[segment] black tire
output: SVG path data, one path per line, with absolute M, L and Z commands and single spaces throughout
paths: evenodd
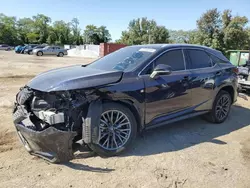
M 64 53 L 60 52 L 58 55 L 58 57 L 63 57 L 64 55 Z
M 43 52 L 39 51 L 37 52 L 37 56 L 43 56 Z
M 219 92 L 216 97 L 214 101 L 212 110 L 209 112 L 211 113 L 209 113 L 204 116 L 206 120 L 208 120 L 210 122 L 220 124 L 218 123 L 223 123 L 227 118 L 230 112 L 231 107 L 232 103 L 232 98 L 231 96 L 227 91 L 223 90 Z M 218 110 L 219 106 L 219 102 L 223 97 L 228 99 L 228 104 L 229 106 L 227 108 L 227 112 L 228 113 L 222 112 L 226 115 L 220 118 L 218 114 L 220 113 L 217 113 L 216 115 L 216 110 Z
M 116 103 L 104 103 L 103 105 L 103 109 L 102 113 L 112 110 L 117 110 L 121 112 L 126 115 L 129 120 L 129 121 L 131 124 L 131 130 L 130 135 L 125 143 L 120 148 L 112 150 L 110 149 L 108 150 L 97 144 L 92 143 L 87 145 L 95 152 L 99 155 L 103 157 L 109 157 L 117 155 L 121 153 L 126 150 L 135 139 L 137 134 L 137 124 L 134 116 L 130 110 L 126 107 L 123 105 Z

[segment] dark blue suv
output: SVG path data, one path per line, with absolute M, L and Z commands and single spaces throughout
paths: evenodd
M 72 159 L 73 155 L 72 144 L 80 142 L 102 156 L 110 156 L 118 154 L 127 148 L 135 138 L 138 132 L 195 116 L 202 115 L 213 123 L 221 123 L 225 121 L 229 113 L 231 105 L 237 100 L 237 70 L 221 52 L 207 47 L 191 45 L 155 44 L 153 45 L 142 45 L 126 47 L 97 60 L 88 65 L 79 65 L 52 70 L 38 75 L 22 88 L 17 95 L 13 116 L 17 131 L 27 150 L 32 154 L 41 156 L 53 162 L 60 162 Z

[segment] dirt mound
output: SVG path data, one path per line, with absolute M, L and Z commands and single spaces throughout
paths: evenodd
M 0 131 L 0 153 L 11 150 L 16 147 L 16 144 L 18 140 L 17 137 L 16 133 L 13 131 L 4 130 Z

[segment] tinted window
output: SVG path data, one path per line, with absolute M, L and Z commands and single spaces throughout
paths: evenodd
M 219 63 L 229 63 L 227 62 L 222 60 L 213 55 L 210 54 L 211 60 L 212 58 L 213 65 Z
M 211 60 L 207 53 L 205 51 L 199 50 L 187 50 L 189 57 L 190 60 L 192 64 L 192 68 L 194 69 L 201 68 L 211 67 L 212 65 Z
M 185 67 L 183 57 L 182 50 L 175 50 L 167 52 L 158 58 L 155 62 L 155 66 L 159 64 L 165 64 L 171 66 L 173 71 L 185 70 Z

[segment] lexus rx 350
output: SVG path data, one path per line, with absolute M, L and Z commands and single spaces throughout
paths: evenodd
M 37 76 L 24 86 L 17 95 L 13 116 L 17 131 L 26 149 L 32 154 L 38 155 L 54 162 L 61 162 L 70 160 L 73 156 L 72 144 L 80 140 L 95 152 L 102 156 L 110 156 L 119 154 L 131 145 L 138 132 L 195 116 L 203 115 L 210 121 L 214 123 L 223 123 L 229 114 L 230 108 L 237 98 L 237 70 L 221 52 L 207 47 L 192 45 L 156 44 L 154 45 L 142 45 L 125 47 L 95 61 L 88 65 L 79 65 L 61 68 L 42 73 Z

